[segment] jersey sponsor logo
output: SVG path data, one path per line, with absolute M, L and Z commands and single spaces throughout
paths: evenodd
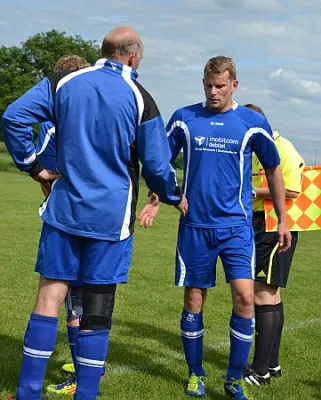
M 197 136 L 196 138 L 195 136 L 195 140 L 198 146 L 201 146 L 204 142 L 206 138 L 201 136 Z
M 217 122 L 211 121 L 210 125 L 215 126 L 224 126 L 224 123 L 222 122 Z
M 225 137 L 211 137 L 195 136 L 195 140 L 198 146 L 194 148 L 197 151 L 209 151 L 219 153 L 238 154 L 239 148 L 239 140 Z
M 117 64 L 116 64 L 112 62 L 110 62 L 111 65 L 113 70 L 115 70 L 113 71 L 117 70 L 118 67 Z

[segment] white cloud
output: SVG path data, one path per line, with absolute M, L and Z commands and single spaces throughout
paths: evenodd
M 292 70 L 286 70 L 279 68 L 270 74 L 269 79 L 270 86 L 273 91 L 273 96 L 276 93 L 283 97 L 290 97 L 300 101 L 298 102 L 307 101 L 317 101 L 321 103 L 321 87 L 320 82 L 303 79 L 299 74 Z M 296 101 L 297 105 L 299 103 Z
M 77 34 L 100 43 L 106 32 L 116 25 L 131 25 L 143 38 L 145 50 L 144 59 L 139 69 L 140 81 L 153 95 L 167 120 L 176 107 L 203 100 L 204 96 L 201 83 L 203 66 L 210 57 L 219 54 L 232 56 L 236 62 L 240 84 L 235 99 L 241 103 L 258 103 L 267 114 L 273 126 L 279 128 L 298 145 L 308 159 L 317 147 L 321 156 L 321 115 L 320 111 L 321 85 L 321 51 L 321 2 L 316 0 L 223 0 L 148 0 L 136 2 L 134 7 L 131 0 L 92 0 L 86 3 L 75 0 L 47 2 L 42 0 L 11 0 L 0 7 L 0 44 L 7 45 L 18 44 L 36 33 L 53 29 L 64 30 L 69 34 Z

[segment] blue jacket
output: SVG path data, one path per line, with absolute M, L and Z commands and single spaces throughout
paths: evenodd
M 123 240 L 132 234 L 138 195 L 139 159 L 142 164 L 142 174 L 149 188 L 159 195 L 161 201 L 170 204 L 177 204 L 181 201 L 174 171 L 170 164 L 171 155 L 162 118 L 152 97 L 136 80 L 138 76 L 136 71 L 127 66 L 108 59 L 100 59 L 94 66 L 71 73 L 61 72 L 43 80 L 8 107 L 2 119 L 3 129 L 6 145 L 18 168 L 27 172 L 32 176 L 37 175 L 43 168 L 40 163 L 33 142 L 32 125 L 38 122 L 52 121 L 56 129 L 57 153 L 57 167 L 62 176 L 53 185 L 51 194 L 41 208 L 40 215 L 45 222 L 65 232 L 81 236 L 113 241 Z

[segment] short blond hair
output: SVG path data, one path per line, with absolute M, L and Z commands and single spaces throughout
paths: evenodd
M 208 61 L 205 66 L 204 71 L 204 77 L 208 76 L 209 75 L 216 75 L 221 74 L 227 71 L 229 72 L 230 79 L 232 80 L 236 80 L 236 67 L 234 62 L 232 58 L 223 56 L 217 56 L 208 60 Z
M 69 70 L 74 71 L 84 68 L 89 67 L 90 65 L 85 58 L 81 57 L 77 55 L 73 55 L 69 56 L 65 56 L 60 58 L 57 62 L 54 68 L 54 71 L 57 72 L 65 70 Z

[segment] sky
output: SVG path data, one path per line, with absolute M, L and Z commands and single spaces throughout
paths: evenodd
M 209 58 L 218 55 L 232 56 L 236 64 L 239 86 L 234 96 L 235 101 L 241 104 L 252 103 L 259 105 L 264 111 L 274 129 L 278 129 L 282 135 L 292 141 L 305 160 L 307 165 L 321 164 L 321 2 L 314 0 L 138 0 L 93 0 L 89 1 L 63 0 L 0 0 L 0 45 L 7 46 L 18 45 L 34 34 L 55 29 L 64 31 L 69 35 L 79 34 L 86 40 L 95 40 L 99 45 L 107 32 L 118 25 L 128 25 L 138 32 L 144 42 L 144 57 L 139 68 L 139 82 L 153 95 L 166 121 L 177 108 L 204 100 L 202 81 L 203 68 Z

